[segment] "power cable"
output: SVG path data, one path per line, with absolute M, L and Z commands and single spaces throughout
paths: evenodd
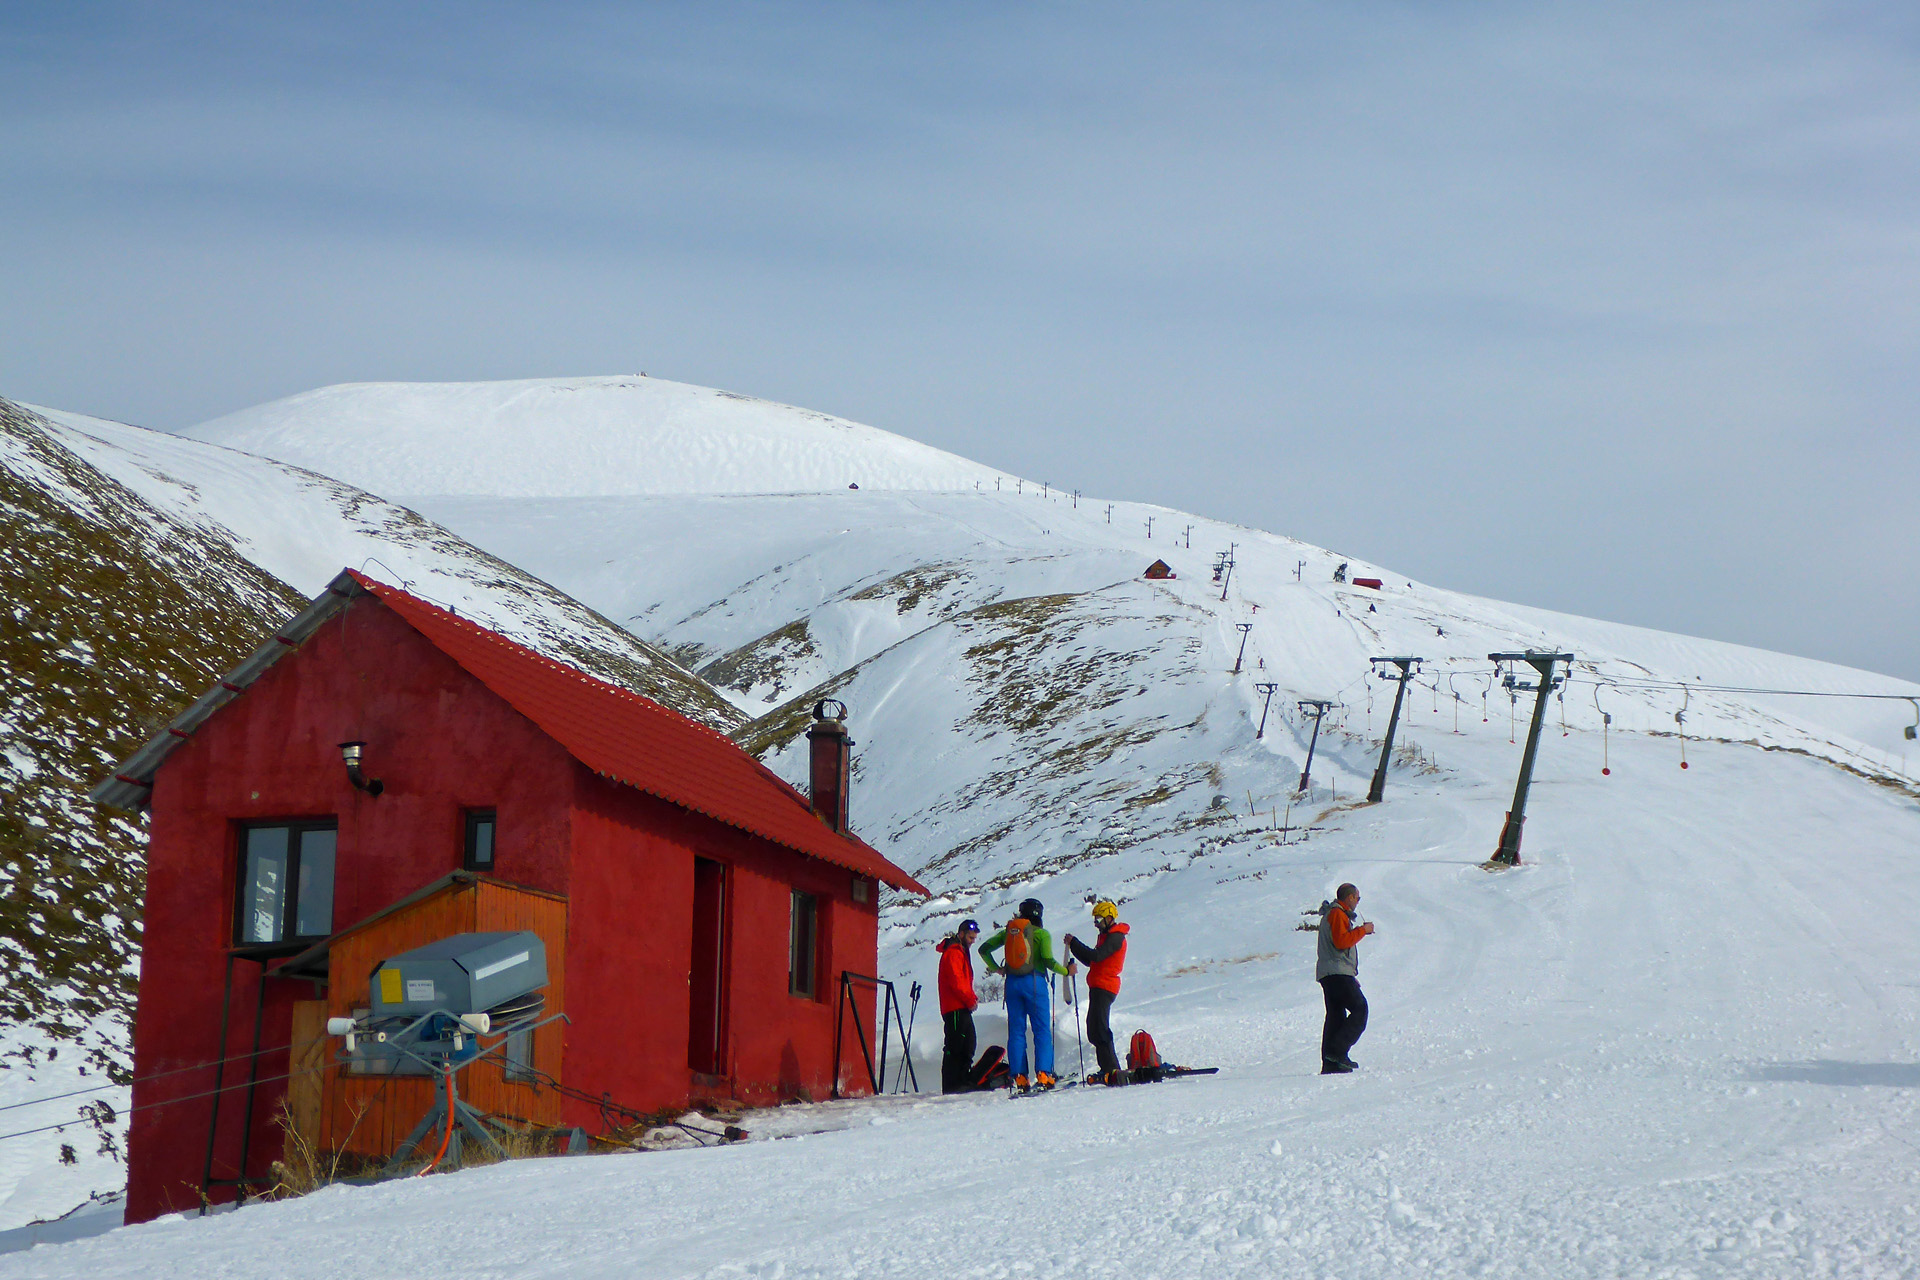
M 128 1115 L 192 1100 L 209 1097 L 225 1092 L 245 1089 L 252 1085 L 281 1081 L 301 1073 L 299 1070 L 249 1081 L 237 1081 L 231 1084 L 204 1091 L 142 1104 L 115 1114 Z M 64 1129 L 72 1125 L 89 1123 L 85 1120 L 76 1118 L 27 1130 L 0 1134 L 0 1141 L 51 1131 Z
M 111 1090 L 128 1089 L 134 1084 L 212 1067 L 257 1056 L 254 1052 L 244 1052 L 219 1059 L 209 1060 L 178 1068 L 132 1077 L 124 1084 L 117 1084 L 110 1081 L 98 1086 L 7 1104 L 0 1105 L 0 1112 L 76 1097 L 93 1095 Z M 324 1041 L 327 1037 L 323 1036 L 284 1045 L 262 1048 L 257 1054 L 263 1055 L 301 1048 Z

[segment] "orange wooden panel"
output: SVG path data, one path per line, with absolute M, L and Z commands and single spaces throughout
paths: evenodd
M 311 1150 L 319 1150 L 325 1072 L 331 1047 L 324 1031 L 328 1005 L 323 999 L 293 1002 L 291 1017 L 291 1040 L 290 1077 L 287 1085 L 286 1102 L 292 1133 Z
M 492 881 L 459 884 L 334 941 L 329 957 L 328 1013 L 343 1017 L 370 1006 L 369 981 L 376 966 L 389 957 L 456 933 L 528 929 L 545 944 L 549 970 L 546 1013 L 563 1011 L 567 905 L 563 898 Z M 337 1066 L 328 1073 L 321 1126 L 322 1147 L 379 1159 L 391 1154 L 432 1105 L 432 1081 L 421 1077 L 355 1076 Z M 506 1080 L 497 1057 L 472 1064 L 458 1074 L 460 1095 L 479 1110 L 552 1127 L 560 1122 L 560 1098 L 550 1089 Z M 535 1032 L 534 1067 L 561 1080 L 563 1024 L 556 1023 Z

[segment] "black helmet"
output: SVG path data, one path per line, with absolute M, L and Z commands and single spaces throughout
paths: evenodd
M 1042 926 L 1043 906 L 1037 899 L 1029 898 L 1021 902 L 1019 909 L 1020 916 L 1030 921 L 1036 926 Z

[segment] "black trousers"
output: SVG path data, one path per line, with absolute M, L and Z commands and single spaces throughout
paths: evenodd
M 1090 987 L 1088 991 L 1086 1030 L 1088 1039 L 1095 1049 L 1099 1067 L 1102 1072 L 1118 1069 L 1119 1063 L 1115 1050 L 1110 1021 L 1110 1011 L 1115 999 L 1115 993 Z
M 1320 979 L 1325 1001 L 1325 1018 L 1321 1049 L 1323 1061 L 1341 1061 L 1347 1057 L 1351 1049 L 1365 1031 L 1368 1019 L 1368 1006 L 1356 977 L 1349 975 L 1330 975 Z
M 944 1093 L 964 1092 L 970 1090 L 970 1076 L 973 1065 L 976 1036 L 972 1012 L 961 1008 L 943 1016 L 945 1038 L 942 1065 L 942 1089 Z

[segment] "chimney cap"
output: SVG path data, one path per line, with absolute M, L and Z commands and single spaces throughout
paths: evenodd
M 848 714 L 846 705 L 841 701 L 834 699 L 821 699 L 814 704 L 813 715 L 816 721 L 831 721 L 835 722 L 844 721 Z M 826 710 L 829 706 L 838 709 L 831 714 Z

